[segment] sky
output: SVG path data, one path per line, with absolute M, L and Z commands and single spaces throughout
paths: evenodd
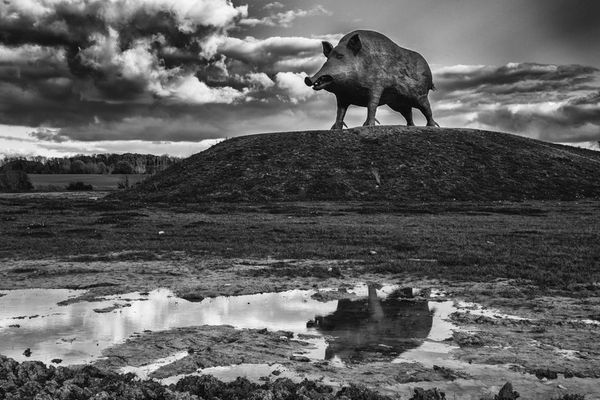
M 360 28 L 381 31 L 399 45 L 420 52 L 431 66 L 436 91 L 429 93 L 434 117 L 441 126 L 498 130 L 547 141 L 597 148 L 600 140 L 600 34 L 600 1 L 592 0 L 236 0 L 3 0 L 0 4 L 0 155 L 60 155 L 134 152 L 188 156 L 228 137 L 257 133 L 330 128 L 335 118 L 335 96 L 325 91 L 314 91 L 303 83 L 304 77 L 315 73 L 325 61 L 320 41 L 327 40 L 335 45 L 344 34 Z M 376 114 L 381 124 L 405 124 L 403 117 L 382 105 Z M 349 126 L 363 125 L 367 109 L 351 107 L 345 120 Z M 421 114 L 414 110 L 416 124 L 425 124 Z

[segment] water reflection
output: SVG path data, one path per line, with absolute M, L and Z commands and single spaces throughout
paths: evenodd
M 378 297 L 374 286 L 368 286 L 368 299 L 350 300 L 340 300 L 335 311 L 328 315 L 315 317 L 316 331 L 332 337 L 329 341 L 325 354 L 326 359 L 337 357 L 347 362 L 360 361 L 365 357 L 374 353 L 386 356 L 391 359 L 408 350 L 418 347 L 424 339 L 428 337 L 432 328 L 434 311 L 430 311 L 428 301 L 411 301 L 394 298 L 383 299 Z
M 48 363 L 53 359 L 62 359 L 64 364 L 88 363 L 101 356 L 102 350 L 126 339 L 136 332 L 166 330 L 181 327 L 208 325 L 231 325 L 237 328 L 267 328 L 271 330 L 284 330 L 318 336 L 311 340 L 317 347 L 306 355 L 313 359 L 332 358 L 335 354 L 344 359 L 351 359 L 356 353 L 369 348 L 376 348 L 399 353 L 419 344 L 412 339 L 426 337 L 432 326 L 432 313 L 425 302 L 419 303 L 384 298 L 392 287 L 388 286 L 379 290 L 380 299 L 375 288 L 362 285 L 354 290 L 357 294 L 369 297 L 356 301 L 338 300 L 321 302 L 311 298 L 313 290 L 295 290 L 277 293 L 212 298 L 194 303 L 175 297 L 171 291 L 164 289 L 155 290 L 146 295 L 135 293 L 109 297 L 97 302 L 82 302 L 61 306 L 56 304 L 80 293 L 76 291 L 44 289 L 5 291 L 6 295 L 0 298 L 0 354 L 20 360 L 38 360 Z M 307 327 L 306 323 L 316 315 L 320 315 L 317 327 Z M 28 347 L 33 354 L 28 358 L 22 354 Z M 108 313 L 96 311 L 109 308 L 117 307 Z M 336 336 L 328 345 L 325 337 Z
M 181 327 L 207 325 L 231 325 L 238 328 L 267 328 L 271 330 L 285 330 L 297 333 L 310 333 L 315 330 L 306 329 L 306 321 L 316 314 L 328 314 L 335 310 L 337 302 L 324 303 L 310 298 L 314 291 L 293 290 L 285 292 L 229 297 L 219 297 L 206 299 L 199 303 L 194 303 L 175 297 L 171 291 L 164 289 L 153 290 L 146 297 L 136 293 L 107 297 L 104 301 L 76 303 L 59 307 L 57 303 L 74 296 L 74 292 L 62 290 L 45 289 L 5 291 L 6 295 L 0 298 L 0 354 L 19 360 L 39 360 L 47 363 L 56 358 L 63 359 L 63 365 L 89 362 L 100 356 L 103 349 L 123 341 L 136 332 L 165 330 Z M 115 305 L 122 306 L 113 311 L 100 313 L 93 310 L 101 310 Z M 32 355 L 28 358 L 23 355 L 23 350 L 31 348 Z

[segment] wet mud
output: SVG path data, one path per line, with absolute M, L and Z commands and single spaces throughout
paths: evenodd
M 117 397 L 130 390 L 140 391 L 148 398 L 188 398 L 204 391 L 186 388 L 202 384 L 217 385 L 214 394 L 241 389 L 276 397 L 283 377 L 290 393 L 307 390 L 305 379 L 320 387 L 313 392 L 335 396 L 353 384 L 363 385 L 369 393 L 409 398 L 416 395 L 415 388 L 443 391 L 448 398 L 474 399 L 494 398 L 508 380 L 523 398 L 557 398 L 569 394 L 580 394 L 595 400 L 600 392 L 600 349 L 598 315 L 600 298 L 539 295 L 526 283 L 503 280 L 488 283 L 445 281 L 359 273 L 347 266 L 352 262 L 259 259 L 212 260 L 192 267 L 184 261 L 110 262 L 21 262 L 4 271 L 5 286 L 58 288 L 18 297 L 18 291 L 1 290 L 0 336 L 5 344 L 0 353 L 20 361 L 41 359 L 46 364 L 12 364 L 10 368 L 64 369 L 65 379 L 52 377 L 56 388 L 69 387 L 75 399 L 90 393 L 69 379 L 83 380 L 92 388 L 118 384 Z M 75 377 L 85 363 L 93 363 L 98 385 Z M 27 386 L 27 379 L 2 386 L 7 399 Z M 317 266 L 324 275 L 289 274 L 291 266 L 312 271 Z M 125 269 L 131 272 L 122 277 L 116 272 Z M 180 278 L 193 268 L 192 278 Z M 51 367 L 58 358 L 61 368 Z M 151 381 L 138 382 L 133 376 Z M 242 385 L 237 377 L 248 378 Z M 28 358 L 22 352 L 31 350 Z

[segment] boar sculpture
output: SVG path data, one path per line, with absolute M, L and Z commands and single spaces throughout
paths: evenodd
M 324 89 L 335 94 L 337 99 L 337 118 L 331 129 L 342 129 L 347 108 L 350 104 L 367 107 L 368 113 L 364 126 L 374 126 L 376 121 L 376 110 L 378 106 L 385 105 L 402 114 L 409 126 L 414 126 L 412 115 L 412 107 L 419 109 L 427 119 L 427 126 L 440 126 L 434 121 L 427 93 L 434 88 L 431 71 L 427 62 L 419 53 L 400 47 L 384 35 L 374 31 L 358 30 L 350 33 L 343 37 L 336 47 L 327 41 L 322 42 L 323 52 L 328 59 L 318 72 L 312 77 L 305 77 L 305 84 L 316 90 Z

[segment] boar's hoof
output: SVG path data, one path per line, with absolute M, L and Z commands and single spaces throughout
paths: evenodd
M 368 120 L 362 125 L 365 126 L 376 126 L 376 124 L 375 120 Z

